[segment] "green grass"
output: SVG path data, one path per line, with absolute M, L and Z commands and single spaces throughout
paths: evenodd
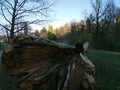
M 120 55 L 105 54 L 101 53 L 90 53 L 90 52 L 86 54 L 93 63 L 95 64 L 96 68 L 96 81 L 97 85 L 96 86 L 96 90 L 120 90 Z
M 120 55 L 111 54 L 99 53 L 95 53 L 91 52 L 87 54 L 89 55 L 87 56 L 93 56 L 91 57 L 98 58 L 99 56 L 100 59 L 104 59 L 108 61 L 112 61 L 119 62 L 120 64 Z

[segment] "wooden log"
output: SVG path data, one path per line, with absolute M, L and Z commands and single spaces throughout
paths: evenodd
M 62 90 L 66 88 L 68 89 L 66 90 L 77 90 L 83 88 L 81 87 L 88 89 L 92 87 L 92 89 L 94 88 L 95 84 L 94 76 L 95 72 L 95 67 L 90 60 L 86 59 L 86 57 L 82 54 L 84 50 L 83 47 L 84 46 L 80 43 L 77 43 L 75 46 L 77 47 L 74 47 L 61 43 L 54 42 L 44 38 L 38 37 L 20 37 L 12 40 L 11 44 L 5 49 L 2 58 L 2 66 L 5 74 L 17 77 L 17 81 L 18 85 L 21 90 Z M 67 82 L 67 84 L 65 87 L 65 82 Z M 70 66 L 70 68 L 68 71 L 68 67 Z M 69 77 L 68 75 L 69 73 Z M 87 86 L 86 84 L 87 82 Z

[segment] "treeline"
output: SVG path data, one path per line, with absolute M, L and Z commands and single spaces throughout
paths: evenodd
M 91 2 L 92 6 L 93 6 L 93 10 L 91 14 L 84 20 L 82 20 L 79 22 L 72 22 L 61 27 L 57 28 L 54 30 L 52 26 L 50 25 L 48 29 L 48 31 L 44 26 L 41 31 L 40 29 L 39 35 L 43 37 L 46 37 L 52 40 L 57 40 L 55 41 L 63 42 L 71 44 L 73 44 L 79 41 L 85 43 L 83 42 L 87 42 L 86 41 L 90 43 L 90 47 L 92 48 L 106 50 L 116 51 L 120 51 L 120 8 L 115 5 L 113 1 L 114 0 L 107 0 L 109 1 L 105 4 L 102 3 L 102 0 L 95 0 L 95 2 Z M 37 34 L 37 31 L 36 32 Z
M 86 27 L 85 23 L 82 19 L 80 22 L 74 22 L 68 23 L 61 27 L 55 29 L 54 30 L 52 25 L 51 24 L 48 28 L 48 29 L 44 27 L 40 30 L 36 30 L 35 33 L 36 36 L 39 36 L 47 38 L 51 40 L 54 40 L 59 42 L 71 44 L 71 45 L 75 44 L 75 43 L 80 41 L 84 43 L 85 42 L 87 41 L 90 42 L 92 41 L 92 34 L 89 32 L 88 31 Z

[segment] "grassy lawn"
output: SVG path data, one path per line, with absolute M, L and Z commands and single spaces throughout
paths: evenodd
M 89 53 L 89 51 L 86 55 L 88 56 L 91 61 L 95 64 L 96 68 L 96 84 L 97 82 L 96 90 L 120 90 L 120 55 L 105 54 L 101 53 Z M 0 68 L 0 90 L 15 90 L 16 87 L 15 80 L 11 79 L 9 76 L 5 76 L 2 72 L 1 67 Z
M 96 84 L 97 82 L 96 90 L 120 90 L 120 55 L 105 54 L 101 53 L 90 53 L 90 52 L 86 54 L 89 58 L 95 65 L 96 67 Z

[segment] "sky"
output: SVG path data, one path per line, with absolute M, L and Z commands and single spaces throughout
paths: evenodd
M 69 23 L 73 21 L 77 21 L 77 22 L 81 20 L 84 20 L 86 15 L 87 17 L 92 11 L 92 6 L 90 1 L 94 1 L 92 0 L 54 0 L 57 1 L 53 9 L 53 12 L 51 12 L 55 14 L 50 14 L 53 16 L 51 16 L 53 20 L 54 21 L 50 22 L 46 25 L 45 26 L 51 25 L 55 28 L 57 28 L 64 25 L 64 24 Z M 36 29 L 40 30 L 41 26 L 42 25 L 33 25 L 32 27 L 35 31 Z M 120 0 L 113 0 L 116 4 L 120 5 Z M 44 26 L 43 24 L 42 28 Z M 102 0 L 105 1 L 107 0 Z
M 54 21 L 53 21 L 47 24 L 49 25 L 53 25 L 54 28 L 57 28 L 64 25 L 64 24 L 69 23 L 72 21 L 79 21 L 84 19 L 85 18 L 85 14 L 89 14 L 91 11 L 91 7 L 90 0 L 59 0 L 55 6 L 55 8 L 53 8 L 55 15 L 52 16 Z M 36 29 L 40 28 L 42 26 L 34 25 L 33 28 Z
M 59 27 L 61 24 L 61 26 L 65 24 L 66 23 L 68 23 L 72 21 L 77 21 L 84 20 L 85 18 L 85 16 L 89 15 L 92 11 L 92 9 L 91 0 L 59 0 L 60 3 L 56 6 L 56 13 L 55 11 L 56 15 L 55 18 L 57 19 L 51 24 L 55 26 L 53 27 Z M 115 4 L 116 3 L 118 5 L 120 5 L 120 0 L 113 0 Z M 106 0 L 103 0 L 103 2 L 104 4 Z
M 56 11 L 52 12 L 56 14 L 54 16 L 53 14 L 53 19 L 54 21 L 53 22 L 46 24 L 48 25 L 46 26 L 51 25 L 55 28 L 57 28 L 64 25 L 64 24 L 69 23 L 73 21 L 77 21 L 77 22 L 81 20 L 84 20 L 86 15 L 87 17 L 92 11 L 92 6 L 90 1 L 92 0 L 59 0 L 55 6 L 54 10 Z M 112 0 L 116 3 L 114 4 L 120 5 L 120 0 Z M 41 26 L 36 25 L 35 24 L 33 28 L 35 29 L 39 29 Z M 106 0 L 103 0 L 103 2 L 104 4 Z
M 91 0 L 59 0 L 60 3 L 56 6 L 56 13 L 55 11 L 56 14 L 55 19 L 56 19 L 53 23 L 54 26 L 56 24 L 57 25 L 56 23 L 58 23 L 58 26 L 61 25 L 65 25 L 63 24 L 68 23 L 72 21 L 80 21 L 80 20 L 85 18 L 85 14 L 88 13 L 92 12 L 91 11 L 91 10 L 90 6 L 91 8 L 90 1 Z
M 90 14 L 91 9 L 90 0 L 58 0 L 57 4 L 55 5 L 54 12 L 52 12 L 56 14 L 52 16 L 53 20 L 52 22 L 48 23 L 48 25 L 51 25 L 55 28 L 57 28 L 64 25 L 64 24 L 69 23 L 72 21 L 80 21 L 80 20 L 85 18 L 86 10 L 88 14 L 89 12 Z M 33 28 L 36 29 L 40 28 L 42 26 L 34 25 Z

